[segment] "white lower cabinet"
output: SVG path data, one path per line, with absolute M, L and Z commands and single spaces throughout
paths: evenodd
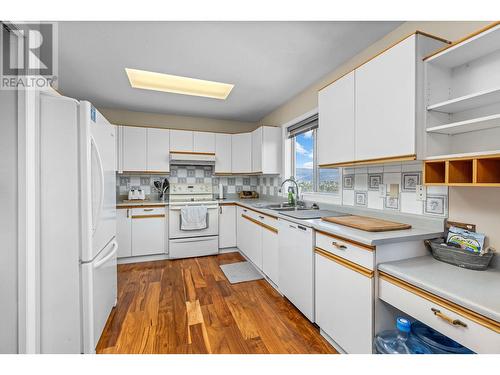
M 270 229 L 266 228 L 262 228 L 262 270 L 266 275 L 273 283 L 279 287 L 279 256 L 278 237 L 278 233 Z
M 279 241 L 279 286 L 280 290 L 309 320 L 314 322 L 314 253 L 313 249 L 314 241 L 314 234 L 312 229 L 286 220 L 279 219 L 278 231 Z
M 236 206 L 232 205 L 219 205 L 219 248 L 230 248 L 236 246 L 236 232 L 237 228 L 236 217 Z
M 278 232 L 276 219 L 249 209 L 238 207 L 236 208 L 237 238 L 237 246 L 240 251 L 260 270 L 277 286 L 279 281 Z
M 167 253 L 167 224 L 166 211 L 164 207 L 146 208 L 139 207 L 127 209 L 117 209 L 117 240 L 119 247 L 118 257 L 121 258 L 135 256 L 158 255 Z
M 315 302 L 316 322 L 322 330 L 336 342 L 346 353 L 372 354 L 373 321 L 374 279 L 349 267 L 349 263 L 342 264 L 342 261 L 334 260 L 322 254 L 316 253 L 315 258 L 315 291 L 316 295 Z
M 118 252 L 117 256 L 120 258 L 123 257 L 128 257 L 132 256 L 132 244 L 131 235 L 132 227 L 131 229 L 132 222 L 130 213 L 130 209 L 116 209 L 117 219 L 117 229 L 116 238 L 118 245 Z

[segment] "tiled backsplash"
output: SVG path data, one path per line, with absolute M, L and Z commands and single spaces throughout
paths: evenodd
M 342 189 L 342 204 L 373 209 L 396 211 L 413 214 L 439 216 L 446 216 L 448 211 L 448 188 L 443 186 L 434 186 L 424 187 L 427 197 L 426 201 L 417 200 L 415 185 L 422 185 L 422 162 L 408 162 L 408 163 L 363 167 L 343 168 Z M 386 185 L 386 193 L 382 196 L 379 189 L 379 185 Z M 391 195 L 391 185 L 394 189 Z
M 143 174 L 139 175 L 127 174 L 121 174 L 117 176 L 117 195 L 122 196 L 127 195 L 130 187 L 139 187 L 143 189 L 146 195 L 154 194 L 158 193 L 153 184 L 155 180 L 167 177 L 170 183 L 185 183 L 189 184 L 204 183 L 212 183 L 214 195 L 219 193 L 219 183 L 223 184 L 225 194 L 235 194 L 243 190 L 257 191 L 262 195 L 278 195 L 278 190 L 281 180 L 278 176 L 213 176 L 213 166 L 171 166 L 169 175 L 164 176 Z

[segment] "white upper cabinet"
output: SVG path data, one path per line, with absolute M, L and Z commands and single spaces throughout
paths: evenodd
M 171 152 L 193 152 L 193 131 L 175 130 L 170 130 L 170 148 Z
M 279 174 L 281 170 L 281 128 L 277 127 L 262 126 L 252 132 L 252 173 L 275 174 Z
M 325 165 L 353 161 L 355 157 L 355 73 L 354 71 L 344 76 L 319 92 L 318 100 L 319 110 L 319 126 L 317 132 L 318 156 L 318 165 Z
M 263 128 L 259 127 L 252 132 L 252 172 L 262 172 L 262 154 L 263 132 Z
M 416 132 L 415 124 L 416 120 L 416 35 L 406 39 L 360 67 L 356 71 L 355 87 L 356 103 L 356 110 L 355 151 L 357 160 L 372 159 L 416 154 L 415 136 Z
M 147 128 L 124 126 L 126 127 L 122 127 L 122 146 L 120 150 L 122 154 L 122 171 L 147 171 Z
M 203 153 L 215 153 L 215 133 L 206 132 L 202 132 L 194 131 L 193 134 L 193 151 Z
M 217 133 L 215 136 L 215 152 L 216 156 L 215 169 L 215 173 L 232 173 L 232 135 L 230 134 Z
M 240 134 L 232 134 L 232 173 L 252 173 L 252 138 L 251 133 L 242 133 Z
M 164 172 L 169 172 L 170 132 L 168 129 L 163 129 L 149 128 L 147 131 L 147 171 Z

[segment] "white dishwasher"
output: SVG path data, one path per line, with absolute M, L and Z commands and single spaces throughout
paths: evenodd
M 312 229 L 283 219 L 279 219 L 278 237 L 279 241 L 279 286 L 280 290 L 290 302 L 294 304 L 311 322 L 314 322 L 314 233 Z

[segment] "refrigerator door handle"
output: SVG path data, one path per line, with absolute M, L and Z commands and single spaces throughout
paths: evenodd
M 93 214 L 92 229 L 92 233 L 95 233 L 101 216 L 101 212 L 103 207 L 104 201 L 104 173 L 102 161 L 97 145 L 95 141 L 94 137 L 91 136 L 91 146 L 94 151 L 96 156 L 99 169 L 100 179 L 100 186 L 101 190 L 99 194 L 99 202 L 98 206 L 96 210 Z
M 110 259 L 117 253 L 118 247 L 118 243 L 115 241 L 113 241 L 112 245 L 113 249 L 110 252 L 110 253 L 100 260 L 96 262 L 93 266 L 94 269 L 100 268 L 103 264 L 107 263 L 109 259 Z

